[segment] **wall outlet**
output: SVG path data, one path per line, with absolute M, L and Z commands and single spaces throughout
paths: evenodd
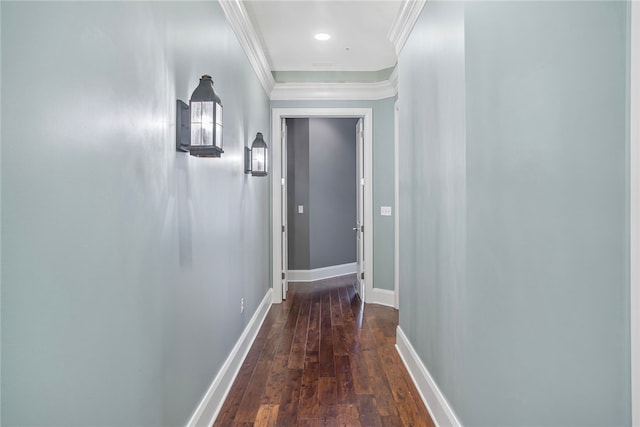
M 304 208 L 303 205 L 298 205 L 298 213 L 301 214 L 304 212 Z
M 240 311 L 242 315 L 244 312 L 244 298 L 241 298 L 241 302 Z
M 380 215 L 383 216 L 391 216 L 392 214 L 392 207 L 388 206 L 381 206 L 380 209 Z

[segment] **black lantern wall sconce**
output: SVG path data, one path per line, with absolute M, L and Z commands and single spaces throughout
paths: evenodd
M 212 77 L 208 75 L 203 75 L 198 86 L 193 92 L 188 105 L 177 99 L 176 120 L 176 147 L 178 152 L 189 152 L 192 156 L 203 157 L 220 157 L 223 152 L 222 121 L 222 105 L 220 99 L 214 90 Z
M 263 138 L 263 133 L 258 132 L 250 148 L 245 146 L 245 173 L 254 176 L 267 176 L 268 172 L 268 148 L 266 143 Z

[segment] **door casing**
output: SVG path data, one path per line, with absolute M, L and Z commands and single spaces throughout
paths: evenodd
M 396 101 L 394 105 L 394 204 L 395 208 L 394 219 L 394 290 L 395 294 L 394 303 L 394 308 L 399 309 L 400 293 L 400 275 L 399 271 L 400 267 L 400 244 L 399 240 L 400 230 L 400 213 L 399 208 L 400 204 L 399 197 L 399 142 L 399 110 L 398 101 Z
M 364 240 L 365 296 L 367 300 L 371 298 L 373 286 L 373 218 L 372 173 L 373 159 L 372 155 L 373 141 L 372 108 L 272 108 L 271 162 L 272 206 L 272 224 L 271 228 L 272 236 L 272 303 L 279 303 L 283 302 L 283 296 L 281 282 L 281 270 L 283 249 L 281 241 L 282 221 L 281 208 L 282 204 L 281 187 L 287 184 L 282 182 L 282 157 L 283 149 L 282 145 L 281 122 L 283 118 L 312 118 L 316 117 L 331 118 L 362 118 L 364 126 L 364 165 L 365 169 L 364 204 Z

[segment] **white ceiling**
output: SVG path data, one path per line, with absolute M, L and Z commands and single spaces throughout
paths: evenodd
M 364 0 L 343 0 L 339 1 L 319 0 L 250 0 L 243 3 L 261 42 L 273 71 L 376 71 L 393 67 L 397 60 L 394 48 L 387 35 L 395 19 L 401 4 L 399 0 L 374 1 Z M 324 42 L 315 40 L 314 35 L 321 32 L 331 34 L 331 39 Z

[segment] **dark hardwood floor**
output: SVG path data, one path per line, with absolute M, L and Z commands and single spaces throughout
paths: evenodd
M 355 275 L 310 283 L 290 283 L 287 302 L 272 306 L 219 414 L 214 426 L 364 426 L 435 426 L 395 348 L 395 333 L 398 320 L 398 310 L 373 304 L 362 304 L 354 291 Z

